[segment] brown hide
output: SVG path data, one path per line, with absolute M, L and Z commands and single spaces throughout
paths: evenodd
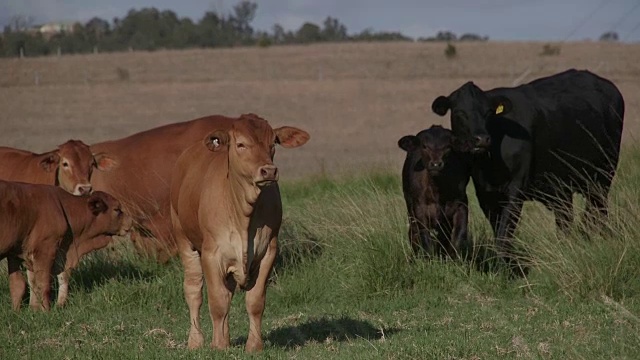
M 135 134 L 121 139 L 94 144 L 90 148 L 95 152 L 105 152 L 111 154 L 118 166 L 108 173 L 96 173 L 92 181 L 94 188 L 108 192 L 120 199 L 127 210 L 133 217 L 138 231 L 132 237 L 139 251 L 144 254 L 155 257 L 162 263 L 177 254 L 177 249 L 171 233 L 170 204 L 170 185 L 173 166 L 184 150 L 195 143 L 200 143 L 206 134 L 216 129 L 229 129 L 235 118 L 214 115 L 184 122 L 166 125 Z
M 55 150 L 41 154 L 36 154 L 28 151 L 4 147 L 0 147 L 0 180 L 14 181 L 37 184 L 58 185 L 66 191 L 75 195 L 88 194 L 91 190 L 90 181 L 95 168 L 106 171 L 110 170 L 112 166 L 108 165 L 109 157 L 105 154 L 99 154 L 94 157 L 89 147 L 81 141 L 75 140 L 69 140 Z
M 131 218 L 121 213 L 119 202 L 107 193 L 99 192 L 86 196 L 74 196 L 57 187 L 46 185 L 20 183 L 0 181 L 0 226 L 3 230 L 0 234 L 0 259 L 7 257 L 9 269 L 10 287 L 13 308 L 18 309 L 25 291 L 26 285 L 20 271 L 20 263 L 24 261 L 30 274 L 30 283 L 33 291 L 31 301 L 32 307 L 49 309 L 50 276 L 57 253 L 65 257 L 70 246 L 88 243 L 97 238 L 125 233 L 131 226 Z
M 277 251 L 277 237 L 282 218 L 282 208 L 279 189 L 277 184 L 278 176 L 277 168 L 273 163 L 276 143 L 286 147 L 302 146 L 309 138 L 309 134 L 301 130 L 289 127 L 272 129 L 265 120 L 251 114 L 234 121 L 229 129 L 214 131 L 186 150 L 177 161 L 171 186 L 171 212 L 174 233 L 185 272 L 184 286 L 185 296 L 189 309 L 191 326 L 188 345 L 191 349 L 201 346 L 204 338 L 200 330 L 199 311 L 202 301 L 203 275 L 207 283 L 209 307 L 214 326 L 213 347 L 224 348 L 229 346 L 228 312 L 231 298 L 238 287 L 247 291 L 246 304 L 250 322 L 250 329 L 246 346 L 247 351 L 262 350 L 261 321 L 265 303 L 266 285 Z

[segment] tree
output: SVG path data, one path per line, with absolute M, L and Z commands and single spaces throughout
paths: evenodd
M 324 27 L 321 33 L 322 39 L 326 41 L 343 41 L 348 39 L 347 30 L 346 26 L 343 23 L 342 25 L 338 19 L 329 16 L 325 19 L 323 23 Z
M 241 43 L 245 44 L 250 43 L 253 33 L 253 29 L 250 25 L 254 18 L 257 8 L 257 4 L 250 1 L 240 1 L 233 9 L 234 11 L 234 16 L 231 16 L 229 19 L 233 26 L 235 32 L 234 37 Z
M 26 31 L 31 27 L 32 27 L 34 19 L 30 16 L 19 15 L 15 15 L 10 18 L 9 22 L 9 26 L 13 31 L 17 32 Z
M 483 36 L 473 33 L 466 33 L 462 35 L 461 35 L 459 39 L 457 40 L 462 41 L 486 41 L 488 40 L 488 36 Z
M 602 41 L 611 42 L 615 42 L 619 40 L 619 38 L 618 33 L 613 31 L 608 31 L 610 32 L 606 32 L 601 35 L 599 40 Z
M 272 38 L 274 43 L 277 44 L 281 44 L 285 42 L 286 37 L 286 33 L 284 29 L 280 24 L 276 23 L 277 24 L 274 24 L 272 28 L 273 34 Z
M 314 23 L 306 22 L 300 28 L 296 33 L 296 41 L 300 43 L 309 43 L 321 41 L 322 37 L 320 27 Z
M 94 17 L 86 23 L 84 27 L 87 33 L 91 34 L 97 39 L 101 38 L 106 34 L 110 32 L 110 26 L 109 22 L 103 19 L 96 17 Z
M 458 40 L 456 34 L 450 31 L 439 31 L 435 37 L 436 41 L 445 41 L 449 42 Z

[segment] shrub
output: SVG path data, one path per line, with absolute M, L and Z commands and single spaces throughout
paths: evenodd
M 560 45 L 556 46 L 546 43 L 543 47 L 543 49 L 540 55 L 543 56 L 556 56 L 560 54 Z
M 447 43 L 447 47 L 445 49 L 444 53 L 446 57 L 446 58 L 451 59 L 456 57 L 457 55 L 457 51 L 455 46 L 450 43 Z

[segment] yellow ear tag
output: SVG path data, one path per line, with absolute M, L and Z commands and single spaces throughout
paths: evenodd
M 502 113 L 504 111 L 504 107 L 501 103 L 496 109 L 496 112 L 494 113 L 498 114 Z

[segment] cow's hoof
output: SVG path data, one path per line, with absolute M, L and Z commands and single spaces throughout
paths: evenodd
M 202 347 L 204 343 L 204 338 L 201 332 L 193 332 L 189 334 L 188 345 L 188 349 L 196 349 Z
M 250 342 L 248 341 L 245 347 L 245 351 L 248 352 L 259 352 L 263 350 L 263 342 L 261 341 L 254 341 Z

